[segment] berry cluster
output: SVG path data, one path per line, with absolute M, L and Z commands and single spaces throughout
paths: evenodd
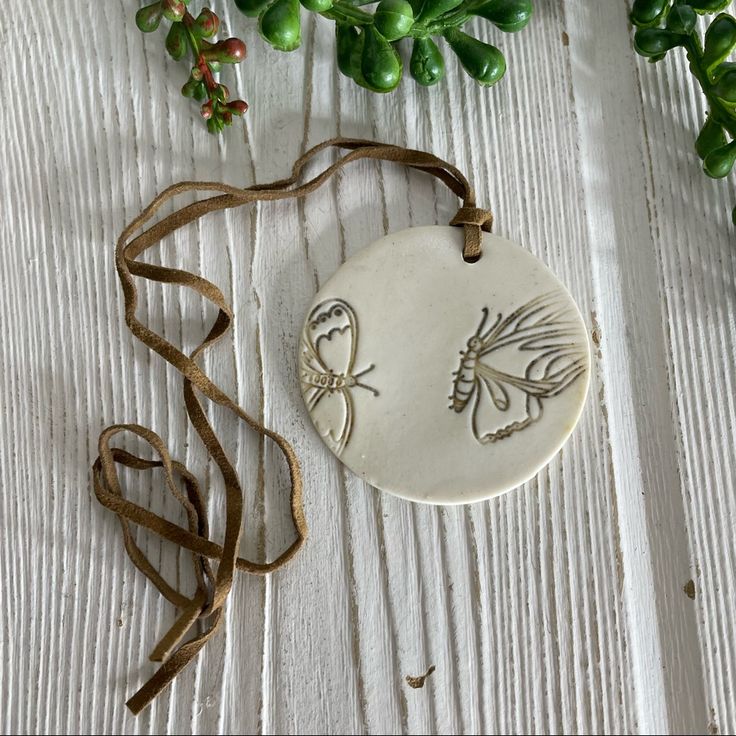
M 136 24 L 142 32 L 154 32 L 160 25 L 163 18 L 172 23 L 166 38 L 166 48 L 171 57 L 178 61 L 191 54 L 193 64 L 189 78 L 182 88 L 182 94 L 193 98 L 202 103 L 200 110 L 210 132 L 215 133 L 222 131 L 224 127 L 232 124 L 233 116 L 242 116 L 248 108 L 247 103 L 239 99 L 231 100 L 228 88 L 216 81 L 215 76 L 220 70 L 222 64 L 237 64 L 246 57 L 246 45 L 236 37 L 218 41 L 212 40 L 219 30 L 220 22 L 218 16 L 208 8 L 203 9 L 195 19 L 186 8 L 191 0 L 159 0 L 140 9 L 136 15 Z
M 405 68 L 398 48 L 407 40 L 412 43 L 408 69 L 415 81 L 424 86 L 435 85 L 445 76 L 445 61 L 439 43 L 446 43 L 467 73 L 481 85 L 490 86 L 499 81 L 506 71 L 506 60 L 499 49 L 464 32 L 461 28 L 474 17 L 482 17 L 504 32 L 518 32 L 528 23 L 532 13 L 532 0 L 234 0 L 236 7 L 247 16 L 257 18 L 260 34 L 272 47 L 280 51 L 293 51 L 301 45 L 301 10 L 316 13 L 335 23 L 337 67 L 358 85 L 375 92 L 390 92 L 398 86 Z M 172 24 L 166 39 L 166 49 L 177 61 L 191 53 L 194 63 L 189 79 L 182 89 L 183 94 L 203 102 L 201 112 L 211 132 L 218 132 L 231 123 L 234 115 L 242 115 L 248 107 L 242 100 L 229 100 L 228 89 L 213 78 L 222 63 L 239 63 L 245 56 L 245 45 L 235 37 L 216 43 L 210 40 L 217 32 L 220 19 L 207 7 L 195 18 L 186 10 L 190 0 L 158 0 L 138 11 L 136 21 L 141 31 L 155 31 L 165 17 Z M 366 8 L 376 5 L 372 13 Z

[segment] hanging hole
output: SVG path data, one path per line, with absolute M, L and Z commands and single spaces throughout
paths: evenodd
M 481 258 L 482 256 L 482 252 L 476 255 L 466 257 L 464 253 L 463 255 L 463 260 L 467 263 L 474 263 L 478 262 Z

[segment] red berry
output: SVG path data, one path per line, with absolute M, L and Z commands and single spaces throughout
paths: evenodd
M 162 0 L 161 4 L 163 15 L 169 20 L 173 22 L 181 21 L 186 12 L 186 4 L 181 0 Z
M 209 38 L 215 35 L 219 29 L 220 21 L 217 15 L 208 8 L 204 8 L 200 13 L 195 22 L 194 27 L 199 35 L 204 38 Z
M 241 62 L 246 56 L 246 46 L 240 39 L 234 38 L 230 38 L 212 45 L 201 52 L 208 61 L 213 60 L 225 63 L 229 63 L 233 64 Z
M 227 104 L 227 109 L 233 114 L 241 116 L 248 110 L 248 106 L 246 102 L 242 100 L 234 100 Z

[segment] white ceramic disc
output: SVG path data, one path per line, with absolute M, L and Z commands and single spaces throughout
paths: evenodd
M 473 265 L 462 260 L 463 229 L 439 226 L 412 228 L 382 238 L 347 261 L 316 295 L 304 324 L 299 355 L 302 392 L 313 423 L 328 447 L 355 473 L 374 486 L 410 500 L 447 504 L 481 500 L 514 488 L 537 473 L 561 447 L 578 421 L 588 388 L 590 364 L 589 347 L 584 323 L 569 293 L 545 265 L 525 249 L 502 238 L 485 233 L 482 258 Z

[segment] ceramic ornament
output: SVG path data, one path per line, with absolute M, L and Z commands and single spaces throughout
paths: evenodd
M 489 233 L 493 218 L 491 211 L 478 207 L 471 183 L 455 166 L 427 152 L 371 141 L 337 138 L 316 145 L 297 159 L 288 178 L 243 189 L 216 183 L 181 182 L 165 189 L 120 233 L 114 259 L 123 289 L 126 323 L 137 338 L 181 374 L 186 415 L 224 482 L 224 535 L 210 537 L 206 500 L 196 476 L 170 455 L 163 439 L 142 424 L 112 424 L 102 431 L 92 472 L 95 497 L 120 518 L 127 555 L 178 612 L 173 625 L 159 640 L 149 658 L 163 664 L 126 702 L 132 713 L 140 713 L 173 681 L 221 626 L 223 606 L 232 588 L 234 570 L 261 575 L 278 570 L 296 555 L 308 537 L 303 502 L 304 479 L 297 454 L 288 439 L 247 413 L 204 370 L 201 357 L 230 329 L 234 314 L 219 287 L 199 274 L 140 260 L 151 247 L 208 214 L 255 202 L 302 199 L 351 162 L 361 160 L 384 161 L 428 173 L 449 188 L 461 203 L 449 227 L 414 228 L 382 238 L 343 265 L 310 305 L 299 348 L 299 376 L 308 411 L 323 441 L 341 461 L 372 485 L 411 500 L 433 503 L 463 503 L 483 499 L 510 489 L 532 476 L 561 446 L 579 418 L 587 389 L 590 357 L 584 324 L 570 296 L 546 267 L 524 249 Z M 211 423 L 205 402 L 217 403 L 277 448 L 288 467 L 290 513 L 295 535 L 272 559 L 240 557 L 245 496 L 238 472 Z M 189 354 L 137 318 L 138 280 L 186 287 L 216 308 L 216 316 L 200 344 Z M 146 529 L 190 553 L 196 587 L 192 597 L 170 585 L 130 537 L 130 524 Z M 164 471 L 165 487 L 186 510 L 186 528 L 128 499 L 120 473 L 121 468 Z M 311 178 L 305 177 L 305 166 L 325 149 L 347 151 Z M 206 195 L 162 217 L 156 215 L 165 203 L 189 191 Z M 130 434 L 151 449 L 140 457 L 115 444 Z
M 473 264 L 462 260 L 463 231 L 459 227 L 414 227 L 382 238 L 348 260 L 315 296 L 303 328 L 299 358 L 301 388 L 311 420 L 329 449 L 353 472 L 377 488 L 411 500 L 439 504 L 466 503 L 485 499 L 512 489 L 535 475 L 559 450 L 579 420 L 589 383 L 590 355 L 585 324 L 571 296 L 549 269 L 527 250 L 501 237 L 484 233 L 482 258 Z

